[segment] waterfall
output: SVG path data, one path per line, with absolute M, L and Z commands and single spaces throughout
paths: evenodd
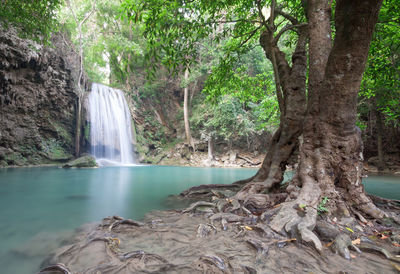
M 134 164 L 132 137 L 131 115 L 123 93 L 121 90 L 111 88 L 102 84 L 93 83 L 91 92 L 88 97 L 90 130 L 90 135 L 91 153 L 100 165 L 117 165 Z

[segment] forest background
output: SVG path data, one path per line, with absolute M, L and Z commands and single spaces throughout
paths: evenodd
M 215 24 L 211 36 L 204 25 L 204 34 L 200 30 L 192 43 L 188 38 L 185 27 L 171 29 L 182 31 L 182 38 L 188 41 L 177 41 L 175 50 L 168 46 L 166 38 L 154 36 L 154 32 L 149 31 L 149 20 L 138 13 L 129 17 L 129 7 L 143 3 L 139 1 L 95 0 L 51 0 L 28 3 L 21 7 L 17 1 L 6 1 L 7 9 L 2 9 L 1 16 L 21 29 L 21 34 L 51 45 L 50 38 L 53 33 L 61 31 L 65 40 L 73 42 L 82 62 L 82 77 L 87 77 L 89 81 L 102 83 L 124 90 L 130 103 L 136 130 L 136 145 L 141 162 L 173 164 L 206 165 L 244 165 L 257 166 L 261 161 L 273 132 L 278 128 L 280 115 L 272 64 L 268 61 L 260 44 L 258 32 L 244 37 L 245 28 L 235 34 L 235 20 L 223 20 L 228 17 L 223 13 Z M 398 163 L 397 156 L 400 150 L 399 130 L 400 122 L 400 59 L 399 5 L 393 1 L 384 1 L 371 45 L 367 65 L 359 93 L 357 126 L 361 129 L 364 143 L 364 153 L 370 164 L 379 169 L 395 168 Z M 279 48 L 288 55 L 293 53 L 297 38 L 294 32 L 284 31 L 279 41 Z M 289 13 L 296 13 L 296 1 L 288 1 L 281 8 Z M 169 20 L 176 23 L 179 19 L 171 20 L 171 14 L 156 14 L 154 18 Z M 280 30 L 287 27 L 281 21 L 276 24 Z M 202 22 L 197 22 L 200 29 Z

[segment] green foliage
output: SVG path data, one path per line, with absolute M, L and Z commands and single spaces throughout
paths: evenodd
M 256 129 L 267 128 L 274 129 L 279 122 L 278 104 L 274 94 L 275 88 L 271 66 L 259 44 L 260 33 L 264 30 L 262 23 L 265 15 L 260 16 L 259 7 L 266 7 L 270 5 L 270 1 L 209 1 L 205 0 L 195 1 L 178 1 L 172 0 L 164 1 L 124 0 L 122 6 L 123 18 L 127 18 L 132 22 L 143 26 L 145 36 L 147 40 L 145 58 L 150 64 L 151 70 L 156 71 L 158 64 L 163 64 L 173 71 L 182 71 L 188 66 L 191 75 L 208 77 L 203 91 L 208 95 L 208 100 L 216 103 L 220 96 L 231 95 L 237 98 L 244 108 L 257 116 Z M 295 16 L 301 21 L 305 20 L 301 1 L 280 2 L 280 8 Z M 285 40 L 284 45 L 288 51 L 292 50 L 296 35 L 284 34 Z M 287 22 L 285 18 L 278 15 L 276 21 L 279 31 Z M 212 130 L 212 124 L 206 127 Z
M 62 1 L 60 0 L 26 0 L 22 1 L 18 0 L 4 0 L 0 2 L 0 18 L 7 24 L 11 24 L 18 27 L 22 36 L 32 38 L 38 41 L 48 42 L 48 40 L 57 26 L 57 22 L 56 13 Z
M 123 88 L 132 81 L 132 77 L 136 74 L 137 68 L 142 66 L 143 48 L 141 44 L 145 43 L 140 26 L 133 28 L 129 22 L 119 19 L 120 9 L 120 2 L 116 0 L 95 0 L 70 0 L 72 6 L 76 11 L 78 21 L 81 21 L 90 12 L 94 9 L 94 14 L 83 24 L 82 28 L 83 38 L 84 64 L 85 70 L 92 81 L 108 84 L 119 88 Z M 59 16 L 62 24 L 71 34 L 73 42 L 77 45 L 79 44 L 79 36 L 76 23 L 70 9 L 66 6 L 61 11 Z M 134 87 L 128 85 L 130 92 Z
M 318 215 L 319 214 L 323 214 L 329 212 L 328 207 L 327 209 L 326 205 L 329 201 L 329 198 L 325 196 L 324 196 L 320 203 L 319 204 L 317 208 Z
M 256 119 L 256 126 L 257 130 L 266 128 L 272 130 L 279 124 L 279 108 L 275 93 L 275 86 L 270 63 L 265 59 L 263 51 L 259 46 L 245 54 L 243 54 L 239 60 L 234 60 L 221 66 L 220 64 L 216 65 L 212 68 L 212 72 L 207 79 L 203 90 L 207 95 L 208 100 L 214 102 L 220 97 L 226 95 L 231 95 L 238 99 L 246 108 L 251 110 Z
M 361 101 L 368 102 L 368 99 L 375 97 L 377 109 L 384 115 L 386 122 L 395 126 L 400 126 L 400 44 L 400 28 L 399 19 L 400 3 L 393 1 L 384 1 L 380 14 L 379 19 L 370 48 L 369 57 L 362 84 L 360 93 Z
M 211 136 L 217 139 L 221 139 L 230 144 L 236 139 L 242 137 L 248 137 L 256 133 L 255 117 L 253 116 L 251 111 L 246 111 L 238 99 L 230 95 L 225 95 L 219 100 L 217 104 L 208 104 L 204 102 L 195 105 L 192 116 L 190 120 L 195 134 L 207 139 Z

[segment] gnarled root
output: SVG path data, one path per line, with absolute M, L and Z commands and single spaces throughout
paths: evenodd
M 66 274 L 72 274 L 72 273 L 64 264 L 58 263 L 59 264 L 52 265 L 42 269 L 37 274 L 59 273 Z
M 240 189 L 240 185 L 230 184 L 225 185 L 217 184 L 211 184 L 207 185 L 203 185 L 192 187 L 180 193 L 180 196 L 187 198 L 196 198 L 201 197 L 206 198 L 210 198 L 215 195 L 215 191 L 220 192 L 223 194 L 225 194 L 221 192 L 226 192 L 230 191 L 234 194 L 235 193 L 231 191 L 238 191 Z M 229 195 L 223 195 L 226 196 L 231 196 Z
M 390 252 L 383 248 L 369 243 L 361 243 L 359 247 L 361 249 L 365 251 L 369 251 L 378 252 L 382 254 L 388 259 L 395 262 L 400 263 L 400 258 L 398 258 L 392 255 Z
M 351 247 L 355 249 L 358 253 L 361 253 L 360 249 L 357 248 L 352 242 L 349 236 L 346 234 L 340 233 L 342 234 L 337 235 L 332 246 L 333 249 L 336 254 L 338 254 L 338 253 L 345 258 L 349 260 L 350 260 L 350 256 L 349 247 Z
M 312 242 L 318 251 L 322 251 L 322 244 L 318 237 L 312 231 L 316 224 L 317 210 L 311 207 L 304 209 L 299 208 L 299 203 L 296 201 L 292 201 L 283 204 L 278 214 L 274 216 L 269 226 L 275 231 L 279 233 L 284 231 L 291 234 L 293 236 L 300 237 L 302 241 L 308 242 Z
M 244 200 L 243 205 L 251 212 L 256 215 L 262 214 L 267 209 L 271 208 L 277 204 L 282 203 L 287 198 L 288 194 L 286 193 L 279 193 L 277 194 L 256 194 L 250 195 Z
M 139 227 L 144 225 L 143 223 L 130 219 L 121 219 L 123 220 L 118 220 L 112 223 L 109 227 L 109 231 L 111 231 L 116 227 L 120 225 L 129 225 Z
M 217 206 L 214 203 L 202 201 L 198 201 L 198 202 L 193 203 L 186 209 L 182 211 L 182 213 L 186 213 L 194 211 L 196 208 L 201 207 L 213 208 Z

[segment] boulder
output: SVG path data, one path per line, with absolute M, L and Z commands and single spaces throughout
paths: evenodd
M 87 168 L 98 167 L 98 166 L 94 158 L 95 157 L 89 156 L 91 155 L 86 155 L 73 160 L 63 165 L 63 168 Z

